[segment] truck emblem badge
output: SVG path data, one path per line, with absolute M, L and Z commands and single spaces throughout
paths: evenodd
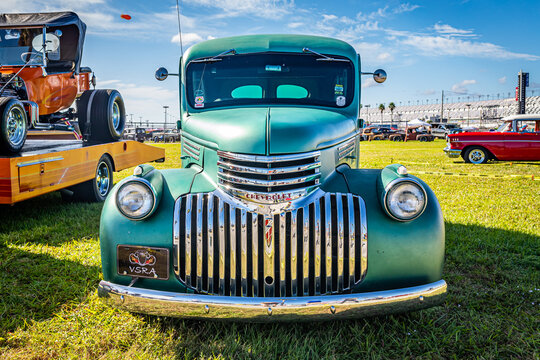
M 130 253 L 129 258 L 130 263 L 142 266 L 147 266 L 147 265 L 151 266 L 155 264 L 156 260 L 155 256 L 151 255 L 147 250 L 138 250 L 134 253 Z
M 272 218 L 265 218 L 265 238 L 267 246 L 268 247 L 270 247 L 272 244 L 273 223 L 273 222 Z

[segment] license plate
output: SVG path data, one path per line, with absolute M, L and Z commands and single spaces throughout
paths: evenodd
M 160 248 L 136 246 L 117 245 L 117 270 L 119 275 L 123 275 L 135 277 L 161 279 L 166 281 L 169 277 L 169 250 L 165 248 Z

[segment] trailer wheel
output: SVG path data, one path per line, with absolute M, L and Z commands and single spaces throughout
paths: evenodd
M 77 101 L 78 117 L 78 123 L 83 137 L 90 141 L 115 141 L 121 139 L 124 132 L 126 120 L 126 113 L 123 99 L 118 90 L 90 90 L 84 91 Z
M 0 98 L 0 149 L 1 153 L 14 154 L 20 152 L 22 149 L 26 140 L 28 123 L 27 122 L 27 115 L 23 105 L 20 101 L 14 98 L 6 98 Z
M 113 166 L 109 156 L 107 155 L 103 155 L 98 162 L 94 178 L 85 182 L 74 186 L 68 189 L 69 192 L 65 191 L 62 192 L 62 200 L 82 202 L 103 202 L 113 187 Z M 70 197 L 69 191 L 72 193 Z

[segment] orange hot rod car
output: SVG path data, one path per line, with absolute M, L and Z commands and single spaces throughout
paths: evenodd
M 42 130 L 73 130 L 78 123 L 80 133 L 86 141 L 108 141 L 121 139 L 125 124 L 125 109 L 123 99 L 117 90 L 90 90 L 90 84 L 95 85 L 95 77 L 89 67 L 80 67 L 86 26 L 74 12 L 58 12 L 52 13 L 0 14 L 0 150 L 3 155 L 21 152 L 29 129 Z M 77 98 L 77 111 L 71 107 Z

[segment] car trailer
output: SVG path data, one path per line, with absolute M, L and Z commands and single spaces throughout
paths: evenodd
M 32 140 L 30 136 L 20 154 L 0 156 L 0 204 L 12 204 L 61 189 L 64 200 L 71 200 L 92 202 L 103 201 L 111 189 L 113 182 L 112 173 L 144 163 L 155 161 L 164 161 L 165 155 L 164 149 L 158 148 L 135 141 L 120 141 L 100 143 L 90 143 L 79 140 Z

